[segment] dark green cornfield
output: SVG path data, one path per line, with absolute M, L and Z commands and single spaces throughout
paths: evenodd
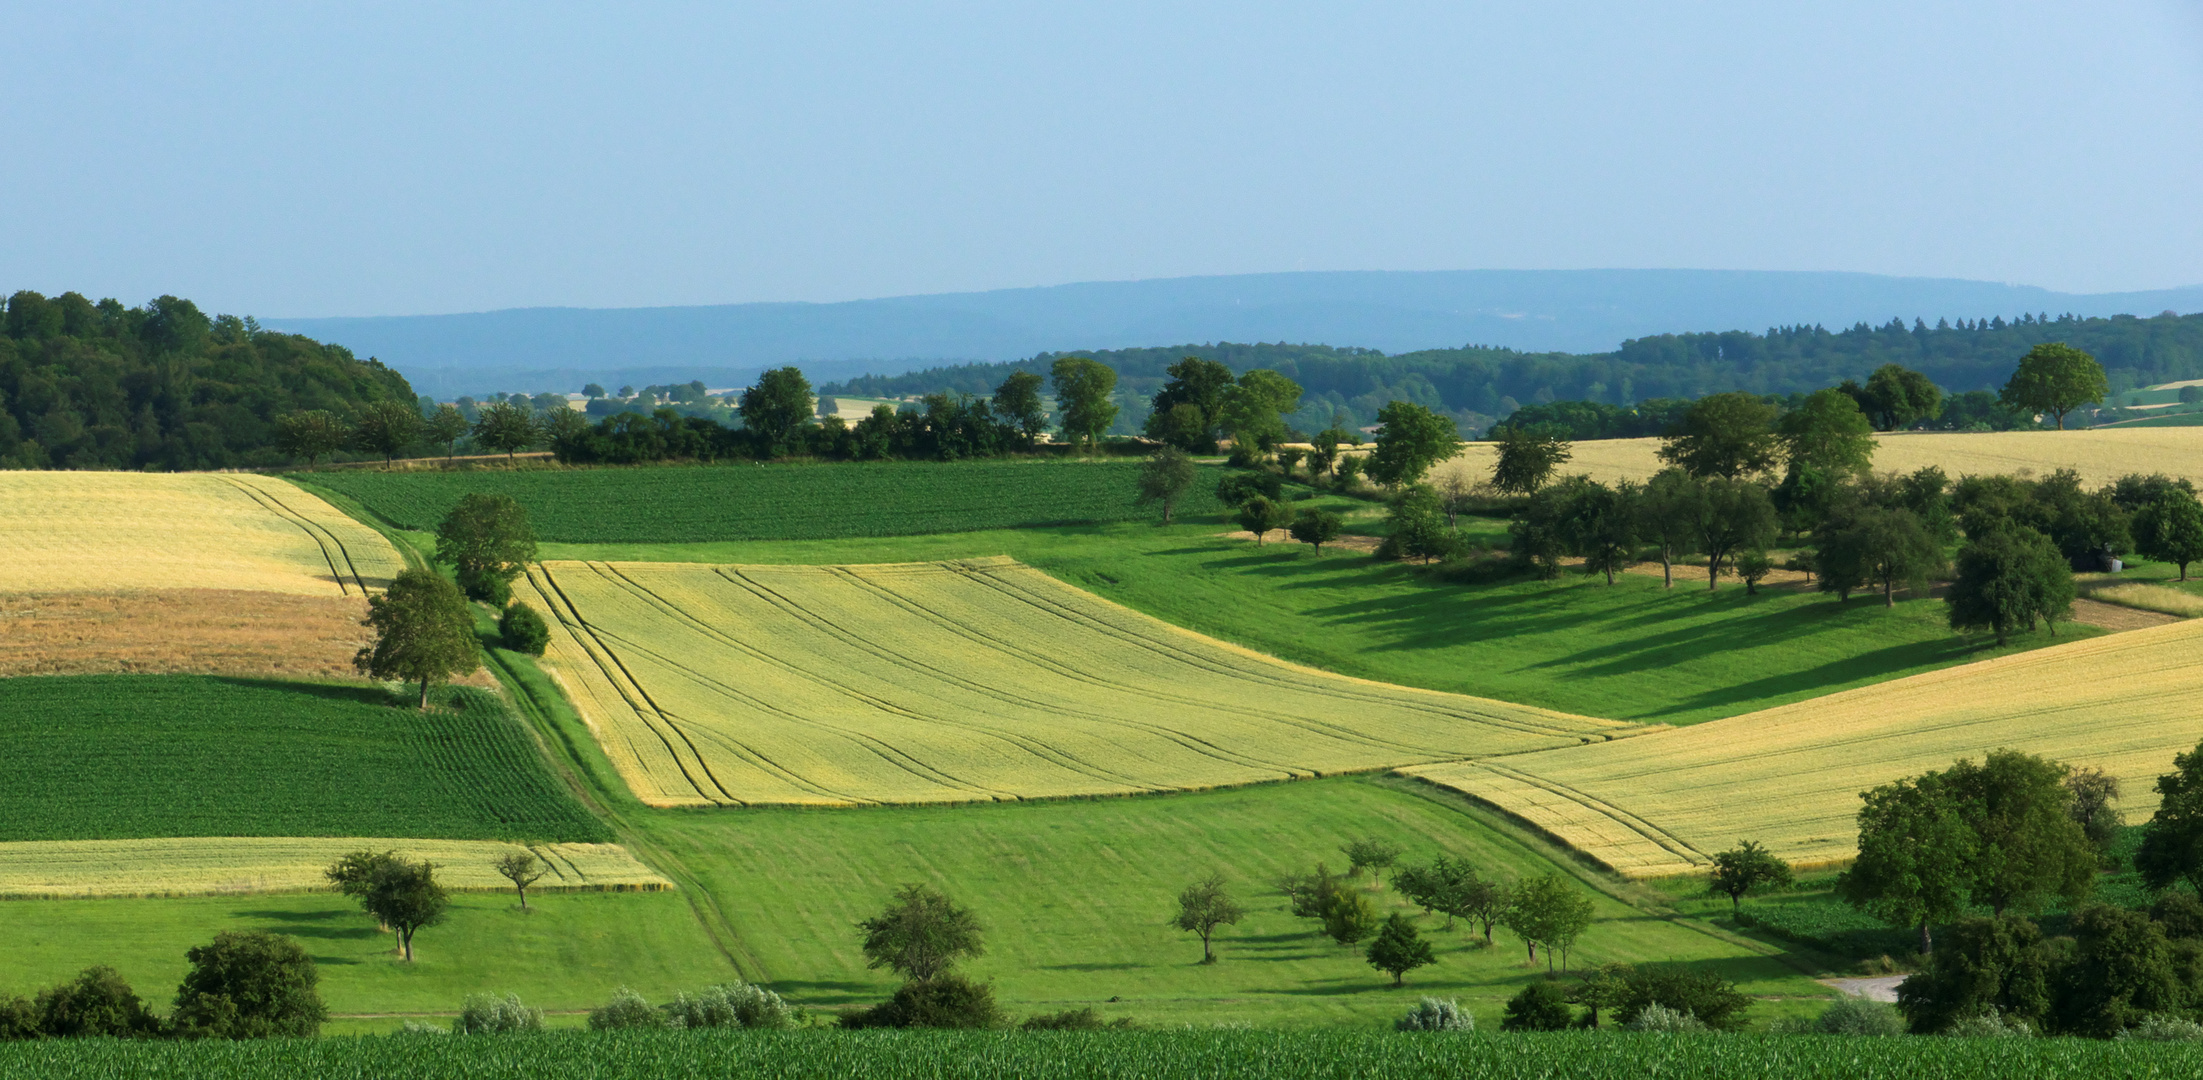
M 1016 459 L 949 463 L 899 462 L 792 464 L 731 464 L 434 472 L 330 471 L 299 477 L 356 500 L 374 513 L 404 527 L 432 531 L 463 495 L 476 492 L 510 495 L 526 507 L 538 540 L 573 543 L 675 543 L 738 540 L 794 540 L 907 535 L 1160 518 L 1160 509 L 1135 505 L 1138 462 Z M 1179 509 L 1182 514 L 1218 511 L 1214 488 L 1220 470 L 1206 469 Z
M 1045 1033 L 705 1031 L 462 1037 L 431 1035 L 233 1043 L 127 1043 L 97 1040 L 0 1044 L 0 1080 L 175 1080 L 298 1080 L 402 1077 L 411 1080 L 704 1080 L 711 1077 L 774 1080 L 1070 1080 L 1195 1078 L 1225 1080 L 1645 1080 L 2105 1080 L 2197 1076 L 2199 1050 L 2189 1045 L 2050 1040 L 1632 1035 L 1619 1034 L 1485 1035 L 1224 1031 Z

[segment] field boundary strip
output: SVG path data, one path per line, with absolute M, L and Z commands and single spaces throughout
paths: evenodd
M 454 891 L 495 892 L 513 888 L 490 864 L 499 856 L 526 849 L 542 857 L 553 873 L 530 890 L 555 892 L 662 891 L 675 888 L 674 883 L 636 859 L 625 847 L 615 844 L 518 842 L 389 838 L 208 838 L 70 841 L 28 841 L 0 843 L 0 899 L 164 897 L 334 891 L 322 871 L 342 855 L 358 850 L 389 851 L 435 863 L 439 881 Z

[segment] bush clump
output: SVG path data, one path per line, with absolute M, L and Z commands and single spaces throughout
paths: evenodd
M 525 602 L 518 602 L 504 609 L 499 625 L 501 637 L 507 649 L 533 656 L 543 656 L 549 641 L 548 628 L 542 616 Z
M 1949 1024 L 1942 1033 L 1947 1036 L 1965 1038 L 2025 1038 L 2034 1036 L 2034 1029 L 2024 1020 L 2006 1017 L 1993 1005 L 1984 1010 L 1960 1017 Z
M 1903 1016 L 1892 1004 L 1847 995 L 1831 1003 L 1813 1023 L 1812 1030 L 1820 1034 L 1866 1036 L 1893 1036 L 1903 1034 L 1906 1026 Z
M 663 1008 L 673 1028 L 781 1028 L 792 1026 L 796 1019 L 796 1011 L 774 992 L 752 984 L 734 983 L 707 987 L 694 994 L 680 993 Z
M 1394 1024 L 1397 1031 L 1430 1031 L 1469 1032 L 1474 1030 L 1474 1016 L 1454 1001 L 1424 997 L 1399 1020 Z
M 2143 1017 L 2139 1023 L 2120 1032 L 2115 1038 L 2124 1041 L 2190 1042 L 2203 1041 L 2203 1025 L 2180 1017 L 2161 1014 L 2150 1014 Z
M 1561 987 L 1541 980 L 1526 986 L 1506 1003 L 1501 1025 L 1502 1031 L 1558 1031 L 1570 1027 L 1574 1020 L 1574 1014 Z
M 973 1029 L 996 1028 L 1006 1025 L 1006 1017 L 995 999 L 991 985 L 973 982 L 955 974 L 943 974 L 929 980 L 912 980 L 900 986 L 890 1000 L 863 1012 L 844 1014 L 841 1025 L 850 1028 L 952 1028 Z
M 587 1023 L 592 1030 L 664 1028 L 667 1024 L 667 1017 L 639 994 L 624 986 L 617 989 L 606 1004 L 589 1012 Z
M 503 1034 L 541 1031 L 543 1027 L 543 1010 L 525 1006 L 515 994 L 507 994 L 502 998 L 487 994 L 475 994 L 464 1000 L 459 1017 L 453 1023 L 453 1034 L 478 1035 Z
M 230 931 L 219 933 L 211 943 L 187 950 L 191 968 L 180 986 L 170 1027 L 180 1036 L 220 1038 L 314 1037 L 328 1013 L 318 993 L 318 972 L 311 956 L 294 939 L 262 931 Z
M 1640 1010 L 1624 1026 L 1628 1031 L 1646 1033 L 1704 1033 L 1710 1028 L 1689 1012 L 1671 1009 L 1664 1005 L 1653 1003 Z
M 1039 1014 L 1028 1018 L 1018 1026 L 1023 1030 L 1033 1031 L 1054 1030 L 1085 1031 L 1111 1029 L 1128 1029 L 1134 1026 L 1131 1018 L 1119 1018 L 1113 1021 L 1105 1021 L 1092 1006 L 1050 1014 Z

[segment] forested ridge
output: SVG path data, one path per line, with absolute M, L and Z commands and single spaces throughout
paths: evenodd
M 289 459 L 276 449 L 276 417 L 297 410 L 326 410 L 345 415 L 378 400 L 415 401 L 405 377 L 372 359 L 361 362 L 343 347 L 261 328 L 251 319 L 209 317 L 190 301 L 166 295 L 135 309 L 109 298 L 94 302 L 74 291 L 50 298 L 24 290 L 9 297 L 0 349 L 0 468 L 202 469 L 279 464 Z
M 2113 394 L 2148 384 L 2203 377 L 2203 314 L 2150 318 L 2028 315 L 1906 324 L 1902 319 L 1834 331 L 1818 326 L 1776 327 L 1767 331 L 1674 334 L 1632 339 L 1613 352 L 1593 354 L 1536 353 L 1477 346 L 1386 355 L 1378 350 L 1309 345 L 1225 343 L 1040 355 L 1022 362 L 941 367 L 899 376 L 867 376 L 820 388 L 828 395 L 895 397 L 947 391 L 984 394 L 1012 370 L 1045 372 L 1057 356 L 1085 355 L 1116 369 L 1130 404 L 1151 396 L 1167 378 L 1163 369 L 1186 355 L 1215 360 L 1237 372 L 1268 367 L 1300 383 L 1307 395 L 1291 423 L 1304 431 L 1318 430 L 1342 411 L 1353 426 L 1367 425 L 1389 400 L 1408 400 L 1450 415 L 1466 429 L 1480 430 L 1523 405 L 1575 399 L 1623 405 L 1654 398 L 1688 399 L 1731 390 L 1783 396 L 1820 389 L 1894 363 L 1922 372 L 1950 393 L 1997 389 L 2029 348 L 2044 342 L 2065 342 L 2093 354 L 2106 368 Z M 1141 416 L 1126 416 L 1118 424 L 1137 431 Z

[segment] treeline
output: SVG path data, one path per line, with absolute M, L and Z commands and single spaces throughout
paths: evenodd
M 95 302 L 73 291 L 51 298 L 21 290 L 9 297 L 0 345 L 0 468 L 154 469 L 181 470 L 281 464 L 286 455 L 278 446 L 278 417 L 307 409 L 349 414 L 381 401 L 412 404 L 416 399 L 405 378 L 374 360 L 360 361 L 343 347 L 262 329 L 253 320 L 224 315 L 210 318 L 189 301 L 167 295 L 134 309 L 108 298 Z
M 1022 362 L 949 366 L 898 376 L 866 376 L 824 386 L 824 393 L 876 397 L 904 397 L 930 393 L 979 393 L 1012 371 L 1041 372 L 1062 355 L 1090 357 L 1117 371 L 1126 389 L 1121 431 L 1137 431 L 1146 423 L 1136 407 L 1166 380 L 1168 366 L 1190 355 L 1215 362 L 1236 372 L 1270 369 L 1299 383 L 1308 394 L 1288 423 L 1305 433 L 1330 425 L 1336 416 L 1347 427 L 1367 427 L 1386 403 L 1402 399 L 1450 416 L 1466 431 L 1477 433 L 1524 407 L 1567 401 L 1626 408 L 1655 399 L 1692 399 L 1729 390 L 1779 396 L 1806 393 L 1895 364 L 1920 372 L 1953 393 L 1957 430 L 1977 421 L 1994 428 L 1999 418 L 1969 411 L 1986 400 L 1967 395 L 1995 388 L 2021 357 L 2038 344 L 2061 341 L 2095 355 L 2107 370 L 2110 394 L 2158 383 L 2203 377 L 2203 315 L 2166 315 L 2086 318 L 2040 314 L 1993 318 L 1860 324 L 1835 332 L 1819 326 L 1777 327 L 1765 331 L 1662 335 L 1630 340 L 1613 352 L 1593 354 L 1535 353 L 1476 346 L 1388 355 L 1375 350 L 1306 345 L 1221 343 L 1163 348 L 1040 354 Z

